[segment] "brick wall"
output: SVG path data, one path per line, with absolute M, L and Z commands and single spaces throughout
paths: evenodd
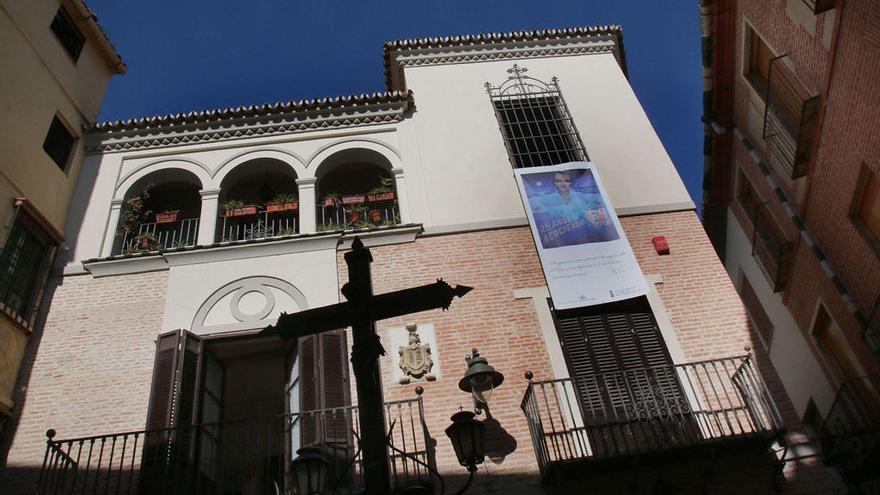
M 18 424 L 7 458 L 6 480 L 0 478 L 0 485 L 26 483 L 34 468 L 39 469 L 45 451 L 46 429 L 56 429 L 59 439 L 144 429 L 155 350 L 155 338 L 159 334 L 164 305 L 168 271 L 94 279 L 90 276 L 67 277 L 49 288 L 54 294 L 43 330 L 37 335 L 29 348 L 22 369 L 27 375 L 19 383 L 24 386 L 16 396 Z

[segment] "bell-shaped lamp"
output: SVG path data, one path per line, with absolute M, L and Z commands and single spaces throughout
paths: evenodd
M 484 463 L 485 453 L 485 425 L 480 421 L 476 421 L 474 412 L 466 411 L 460 411 L 452 416 L 453 423 L 444 431 L 452 443 L 458 462 L 472 472 L 476 471 L 478 465 Z
M 465 375 L 459 382 L 459 388 L 463 391 L 472 393 L 478 408 L 483 407 L 488 405 L 494 390 L 503 382 L 504 376 L 489 365 L 487 359 L 481 356 L 476 348 L 473 348 L 471 357 L 465 357 L 468 367 Z
M 324 495 L 326 489 L 328 470 L 328 463 L 322 454 L 320 448 L 314 447 L 304 447 L 297 451 L 298 456 L 291 462 L 291 472 L 293 480 L 294 495 Z

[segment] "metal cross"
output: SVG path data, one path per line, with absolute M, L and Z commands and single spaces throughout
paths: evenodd
M 351 326 L 353 337 L 351 361 L 356 382 L 360 420 L 361 444 L 366 494 L 384 495 L 391 493 L 389 460 L 385 441 L 384 403 L 378 357 L 386 353 L 376 333 L 375 321 L 438 308 L 448 309 L 454 296 L 462 297 L 473 288 L 460 285 L 452 287 L 441 279 L 432 284 L 373 296 L 370 265 L 373 260 L 369 251 L 357 236 L 352 243 L 352 250 L 344 255 L 349 274 L 349 281 L 341 289 L 345 302 L 290 314 L 282 313 L 275 324 L 265 328 L 259 335 L 274 335 L 289 340 Z

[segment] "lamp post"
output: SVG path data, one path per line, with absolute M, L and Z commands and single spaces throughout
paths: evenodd
M 299 495 L 324 495 L 327 483 L 326 482 L 328 471 L 328 463 L 321 453 L 321 449 L 316 447 L 304 447 L 296 451 L 298 455 L 291 463 L 291 472 L 293 479 L 294 494 Z
M 459 387 L 462 391 L 467 392 L 472 394 L 475 402 L 475 412 L 478 414 L 484 409 L 488 411 L 488 405 L 494 390 L 503 382 L 504 376 L 489 365 L 487 359 L 481 356 L 476 348 L 473 348 L 471 356 L 465 356 L 468 367 L 465 375 L 459 382 Z
M 476 421 L 474 412 L 466 411 L 461 411 L 451 416 L 452 424 L 445 431 L 453 446 L 457 458 L 461 466 L 466 467 L 469 473 L 468 481 L 456 494 L 461 495 L 466 491 L 472 482 L 478 465 L 483 463 L 485 458 L 485 425 L 480 421 Z

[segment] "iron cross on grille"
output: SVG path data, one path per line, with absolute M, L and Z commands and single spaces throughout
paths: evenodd
M 350 279 L 340 290 L 348 301 L 291 314 L 282 313 L 275 324 L 265 328 L 259 335 L 274 335 L 289 340 L 351 326 L 353 335 L 351 359 L 358 397 L 363 465 L 366 494 L 391 494 L 389 459 L 386 448 L 384 406 L 379 359 L 385 352 L 376 333 L 375 321 L 438 308 L 447 309 L 455 296 L 462 297 L 473 288 L 461 285 L 452 287 L 441 279 L 432 284 L 377 295 L 373 295 L 370 264 L 373 259 L 370 251 L 357 236 L 352 243 L 352 250 L 344 255 Z

